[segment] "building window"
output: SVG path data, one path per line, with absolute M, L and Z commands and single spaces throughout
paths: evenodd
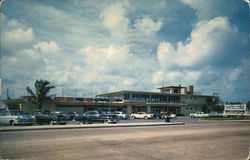
M 186 110 L 188 110 L 188 107 L 186 107 Z
M 178 89 L 174 89 L 174 93 L 179 93 L 179 90 Z

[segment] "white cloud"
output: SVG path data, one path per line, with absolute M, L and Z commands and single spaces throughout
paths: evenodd
M 51 41 L 49 42 L 40 42 L 37 44 L 33 45 L 34 48 L 40 50 L 40 51 L 48 53 L 49 52 L 54 53 L 60 51 L 60 49 L 55 41 Z
M 187 82 L 191 83 L 196 82 L 201 78 L 202 74 L 200 71 L 190 71 L 188 72 L 187 72 L 184 78 L 185 78 L 186 82 Z
M 174 64 L 176 60 L 177 56 L 174 55 L 177 54 L 175 48 L 169 43 L 163 42 L 161 43 L 160 43 L 157 49 L 157 57 L 162 67 L 165 68 Z
M 176 48 L 171 44 L 167 42 L 163 42 L 159 44 L 157 52 L 157 57 L 162 66 L 166 68 L 167 67 L 175 65 L 183 67 L 188 66 L 192 66 L 201 64 L 208 61 L 215 56 L 218 56 L 225 46 L 225 43 L 231 35 L 236 36 L 237 32 L 236 28 L 232 27 L 228 22 L 227 18 L 223 17 L 217 17 L 207 21 L 201 21 L 197 23 L 197 24 L 191 33 L 189 41 L 187 43 L 179 42 Z
M 130 21 L 128 17 L 127 18 L 129 3 L 126 1 L 122 1 L 124 2 L 117 2 L 113 4 L 112 4 L 106 8 L 100 13 L 100 17 L 102 20 L 105 27 L 110 31 L 113 36 L 117 36 L 119 37 L 127 33 L 123 33 L 128 31 L 128 26 L 130 23 Z
M 231 70 L 229 74 L 228 75 L 227 79 L 230 81 L 234 81 L 238 79 L 239 77 L 240 79 L 240 76 L 241 72 L 242 72 L 240 68 L 236 68 L 236 69 Z
M 31 42 L 34 37 L 33 29 L 31 28 L 26 29 L 18 28 L 16 29 L 14 29 L 9 31 L 5 33 L 4 34 L 5 43 L 18 44 L 26 44 L 27 42 Z
M 147 36 L 151 35 L 157 32 L 162 28 L 163 24 L 162 20 L 157 20 L 159 21 L 155 22 L 147 15 L 145 16 L 141 19 L 137 19 L 135 24 L 134 25 L 137 29 Z
M 13 50 L 19 47 L 26 46 L 28 45 L 34 40 L 35 36 L 34 32 L 32 28 L 25 25 L 14 19 L 9 20 L 5 15 L 1 13 L 1 38 L 4 40 L 0 42 L 4 49 L 5 48 L 11 50 Z
M 178 0 L 180 1 L 184 4 L 185 4 L 196 10 L 196 14 L 199 20 L 200 19 L 208 19 L 213 13 L 214 12 L 216 11 L 214 7 L 213 3 L 219 3 L 211 0 Z
M 175 84 L 172 82 L 176 81 L 174 82 L 178 82 L 178 81 L 181 77 L 181 73 L 179 72 L 174 71 L 172 72 L 168 72 L 166 75 L 166 79 L 169 83 L 170 81 L 170 84 Z
M 163 84 L 165 80 L 165 73 L 161 70 L 158 71 L 152 74 L 152 83 L 155 84 L 161 84 L 162 83 Z
M 86 65 L 93 70 L 95 70 L 95 72 L 116 72 L 117 70 L 121 70 L 121 68 L 125 67 L 124 69 L 126 69 L 126 67 L 124 64 L 132 59 L 132 55 L 130 54 L 129 49 L 127 45 L 119 46 L 114 45 L 110 45 L 110 46 L 106 48 L 102 48 L 97 46 L 95 47 L 89 46 L 81 49 L 78 53 L 81 55 L 83 55 L 83 60 L 85 64 Z

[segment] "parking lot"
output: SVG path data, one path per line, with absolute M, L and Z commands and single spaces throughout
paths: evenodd
M 198 118 L 180 117 L 176 117 L 178 118 L 170 119 L 170 122 L 182 122 L 186 124 L 186 125 L 199 124 L 213 124 L 224 123 L 224 121 L 202 121 Z M 124 124 L 141 123 L 152 123 L 165 122 L 165 119 L 146 119 L 148 120 L 142 119 L 128 119 L 126 120 L 119 120 L 118 124 Z M 66 125 L 77 125 L 82 124 L 78 121 L 67 121 Z M 33 124 L 33 126 L 48 126 L 47 124 L 41 125 L 37 124 Z M 12 127 L 9 125 L 1 125 L 0 123 L 0 127 Z M 16 127 L 24 127 L 27 125 L 19 125 Z M 99 123 L 94 123 L 97 124 L 101 124 Z M 54 126 L 58 126 L 58 123 L 57 125 Z M 85 125 L 87 125 L 86 123 Z
M 2 159 L 89 159 L 101 160 L 105 159 L 114 160 L 114 159 L 129 160 L 133 159 L 142 160 L 169 160 L 176 159 L 185 160 L 195 159 L 208 160 L 212 159 L 229 160 L 245 160 L 249 152 L 249 138 L 250 122 L 208 123 L 198 123 L 174 126 L 165 126 L 122 128 L 103 128 L 81 129 L 54 130 L 24 131 L 0 132 L 1 147 L 0 147 Z M 132 120 L 138 122 L 143 120 Z M 191 121 L 195 121 L 198 119 L 193 119 Z

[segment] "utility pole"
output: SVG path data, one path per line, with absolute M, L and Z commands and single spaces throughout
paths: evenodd
M 75 89 L 75 100 L 77 96 L 77 89 Z
M 9 88 L 7 88 L 7 94 L 6 92 L 7 96 L 7 99 L 10 99 L 9 94 Z
M 62 97 L 64 97 L 64 89 L 62 87 Z

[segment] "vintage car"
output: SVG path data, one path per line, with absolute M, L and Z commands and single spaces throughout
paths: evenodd
M 51 124 L 49 125 L 58 124 L 66 124 L 67 122 L 67 118 L 64 116 L 60 114 L 54 114 L 49 111 L 43 111 L 39 110 L 39 111 L 32 112 L 34 113 L 31 115 L 35 116 L 37 124 Z
M 114 114 L 109 114 L 105 113 L 105 115 L 103 112 L 99 111 L 88 111 L 84 113 L 81 120 L 83 122 L 81 123 L 86 123 L 99 122 L 107 124 L 110 123 L 117 123 L 118 121 L 118 119 L 116 115 Z
M 155 115 L 154 114 L 150 114 L 149 112 L 149 114 L 145 112 L 137 112 L 139 113 L 134 113 L 130 115 L 131 119 L 151 119 L 155 118 Z
M 14 125 L 33 125 L 35 122 L 35 117 L 31 116 L 24 112 L 19 110 L 4 110 L 0 111 L 0 124 L 9 124 L 13 126 Z
M 81 119 L 83 113 L 77 112 L 69 112 L 67 113 L 68 117 L 67 115 L 69 121 L 78 121 L 76 120 Z
M 175 119 L 176 118 L 176 114 L 165 112 L 155 112 L 157 113 L 153 113 L 156 119 L 167 119 L 165 118 Z
M 129 115 L 121 111 L 115 111 L 114 113 L 117 115 L 119 119 L 129 119 Z

